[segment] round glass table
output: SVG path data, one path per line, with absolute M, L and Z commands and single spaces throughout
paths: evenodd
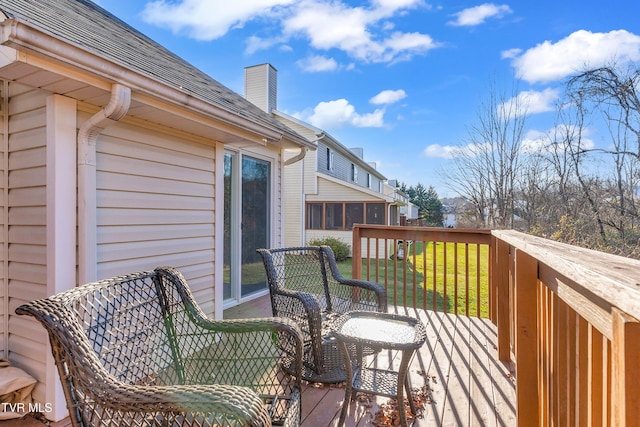
M 349 404 L 356 391 L 397 398 L 401 426 L 407 425 L 403 394 L 405 389 L 412 413 L 416 414 L 415 405 L 412 398 L 407 371 L 416 350 L 422 346 L 426 339 L 426 330 L 421 321 L 413 317 L 394 314 L 360 311 L 352 311 L 344 314 L 334 321 L 332 327 L 334 336 L 338 340 L 346 362 L 347 382 L 345 389 L 345 397 L 338 426 L 344 425 Z M 374 368 L 377 364 L 365 364 L 363 349 L 367 349 L 368 354 L 379 352 L 383 350 L 395 350 L 401 353 L 400 365 L 398 370 Z M 355 347 L 355 352 L 351 350 Z

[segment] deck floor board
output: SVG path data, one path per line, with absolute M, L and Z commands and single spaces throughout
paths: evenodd
M 409 372 L 412 388 L 417 389 L 423 388 L 430 399 L 426 400 L 422 416 L 414 421 L 413 426 L 516 426 L 515 404 L 516 400 L 515 380 L 508 366 L 497 359 L 497 329 L 489 320 L 459 316 L 426 310 L 394 307 L 389 311 L 419 317 L 427 328 L 427 340 L 414 357 Z M 344 396 L 344 388 L 335 386 L 316 386 L 306 384 L 303 391 L 302 427 L 337 426 Z M 350 404 L 345 425 L 349 427 L 372 426 L 378 412 L 389 403 L 389 398 L 380 396 L 361 396 Z M 242 317 L 252 314 L 257 317 L 270 315 L 269 300 L 267 296 L 248 303 L 238 310 Z M 381 358 L 376 362 L 380 365 L 385 364 L 390 358 L 396 365 L 398 357 L 385 351 Z M 235 310 L 225 310 L 225 317 L 236 317 Z

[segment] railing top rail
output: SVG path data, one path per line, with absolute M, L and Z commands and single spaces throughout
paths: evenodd
M 461 229 L 434 227 L 402 226 L 368 225 L 354 224 L 354 230 L 361 237 L 412 240 L 423 240 L 442 242 L 469 243 L 489 243 L 491 238 L 491 230 L 485 229 Z
M 633 259 L 578 247 L 510 230 L 493 230 L 492 235 L 513 247 L 527 253 L 587 291 L 636 318 L 640 320 L 640 261 Z

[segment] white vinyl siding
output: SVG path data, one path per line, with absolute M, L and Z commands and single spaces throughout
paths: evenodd
M 376 201 L 385 202 L 381 194 L 378 194 L 365 188 L 358 187 L 352 184 L 341 184 L 338 180 L 330 179 L 325 179 L 319 176 L 318 181 L 318 195 L 307 195 L 307 201 Z
M 2 181 L 3 196 L 2 211 L 3 260 L 2 281 L 3 293 L 7 299 L 3 305 L 6 309 L 3 320 L 3 328 L 7 327 L 10 332 L 5 346 L 10 360 L 33 376 L 39 381 L 32 395 L 39 402 L 45 402 L 45 390 L 44 383 L 46 376 L 47 334 L 40 324 L 30 317 L 14 315 L 15 309 L 20 305 L 31 300 L 47 296 L 46 252 L 46 102 L 47 92 L 9 83 L 8 121 L 10 134 L 3 133 L 2 156 L 3 160 Z
M 284 201 L 285 205 L 284 216 L 284 246 L 299 246 L 305 243 L 303 240 L 304 220 L 304 202 L 305 194 L 316 192 L 316 165 L 318 154 L 316 150 L 308 150 L 304 158 L 301 160 L 284 168 Z M 307 128 L 296 122 L 284 119 L 280 117 L 279 119 L 286 125 L 299 134 L 310 140 L 314 140 L 317 136 Z M 285 160 L 298 154 L 299 149 L 285 151 L 284 156 Z
M 303 189 L 304 183 L 303 176 L 304 172 L 303 169 L 304 161 L 299 161 L 286 167 L 284 191 L 284 221 L 287 225 L 284 229 L 284 246 L 290 247 L 293 246 L 299 246 L 304 242 L 301 242 L 303 225 Z M 295 156 L 295 152 L 285 152 L 285 158 Z
M 7 338 L 9 334 L 8 327 L 8 305 L 6 273 L 6 243 L 7 239 L 6 232 L 6 208 L 7 204 L 6 199 L 6 169 L 5 165 L 8 131 L 5 127 L 5 122 L 8 106 L 8 98 L 5 93 L 7 89 L 6 82 L 0 80 L 0 166 L 0 245 L 2 245 L 2 251 L 0 255 L 1 268 L 0 269 L 0 358 L 8 358 L 8 347 Z
M 97 213 L 98 277 L 102 278 L 134 271 L 152 269 L 162 264 L 178 268 L 186 277 L 197 301 L 208 315 L 214 315 L 215 190 L 215 147 L 192 142 L 158 132 L 133 127 L 120 123 L 109 127 L 97 140 Z

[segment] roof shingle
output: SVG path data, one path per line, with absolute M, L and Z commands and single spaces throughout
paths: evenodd
M 59 0 L 48 2 L 40 0 L 0 0 L 0 10 L 9 17 L 25 22 L 41 31 L 65 42 L 76 46 L 109 61 L 132 70 L 146 77 L 182 91 L 201 100 L 241 116 L 280 130 L 284 133 L 303 138 L 241 96 L 228 88 L 102 8 L 89 0 Z

